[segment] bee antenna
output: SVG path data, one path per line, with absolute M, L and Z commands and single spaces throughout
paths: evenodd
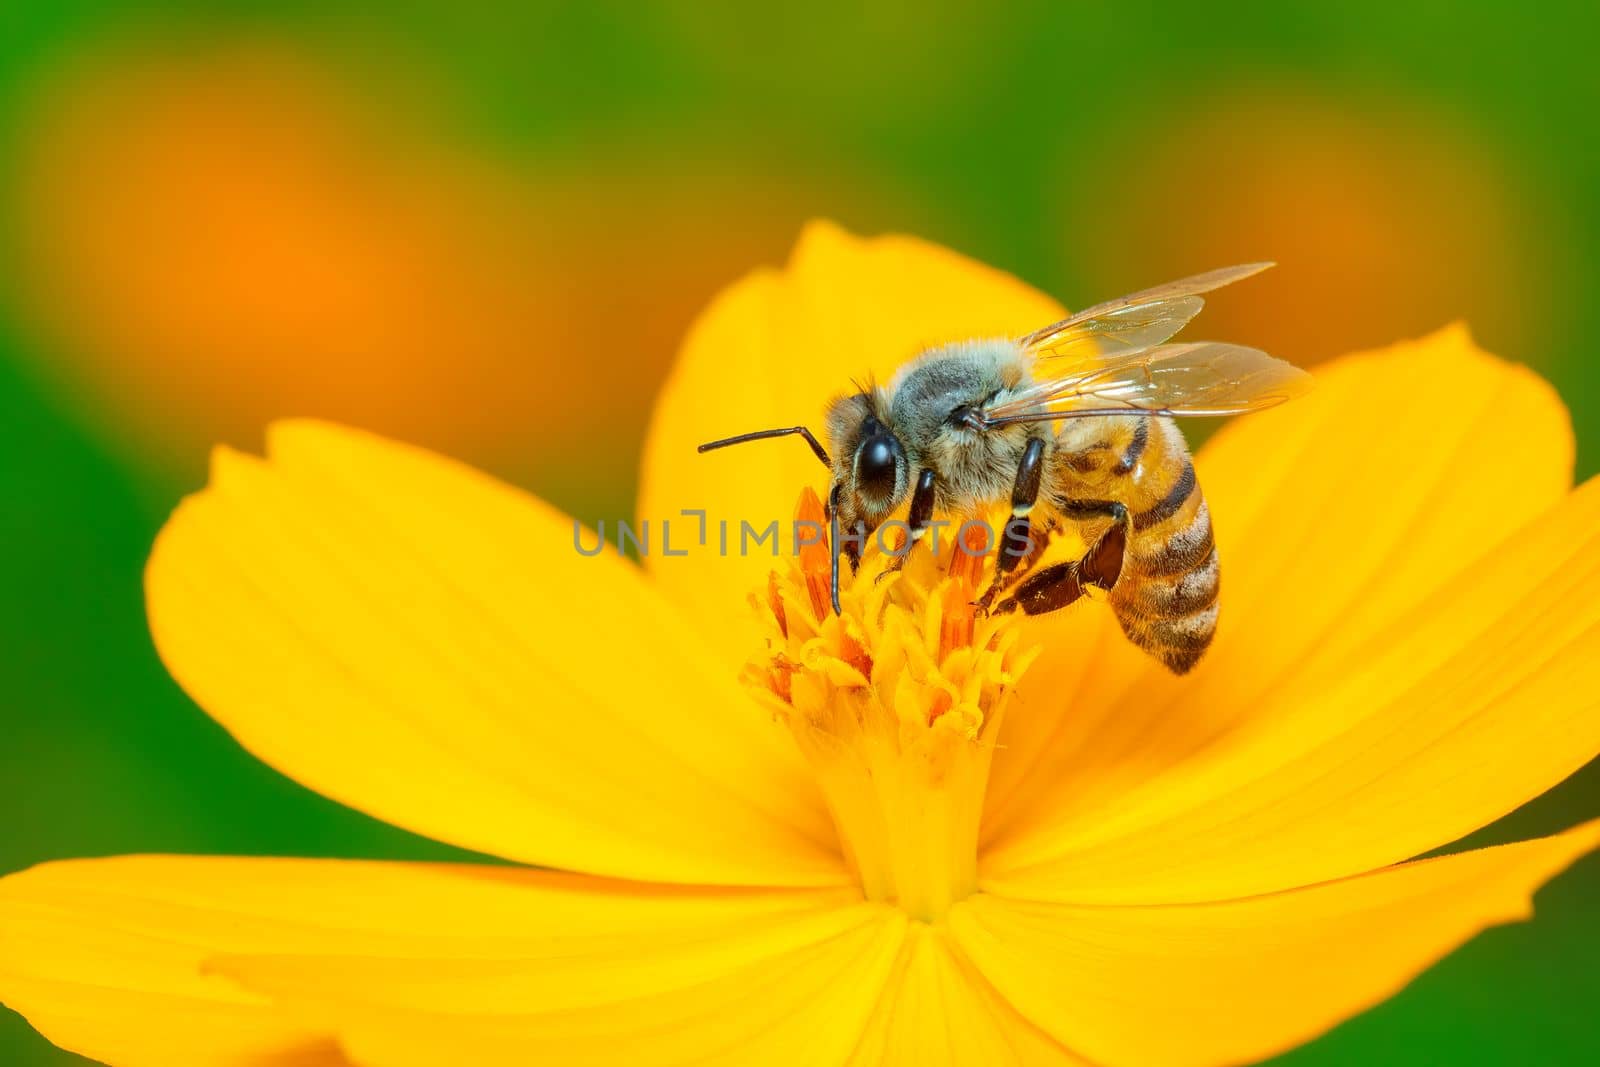
M 806 426 L 794 426 L 749 432 L 701 444 L 697 448 L 697 452 L 701 453 L 752 441 L 794 435 L 801 436 L 824 466 L 831 467 L 831 461 L 827 452 Z
M 840 570 L 839 566 L 840 554 L 839 511 L 844 489 L 843 483 L 835 482 L 830 493 L 828 512 L 830 523 L 830 586 L 831 606 L 835 616 L 842 615 L 840 600 Z

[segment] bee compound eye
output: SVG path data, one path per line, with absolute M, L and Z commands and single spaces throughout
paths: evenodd
M 886 496 L 892 493 L 895 485 L 897 473 L 898 450 L 892 438 L 886 434 L 878 434 L 865 440 L 858 451 L 856 465 L 856 478 L 861 488 L 873 493 Z

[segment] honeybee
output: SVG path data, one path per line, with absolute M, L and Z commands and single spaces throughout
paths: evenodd
M 977 602 L 982 610 L 1039 614 L 1066 608 L 1092 586 L 1102 590 L 1126 637 L 1180 675 L 1193 667 L 1212 641 L 1218 618 L 1219 567 L 1209 512 L 1175 416 L 1229 416 L 1271 407 L 1308 389 L 1311 376 L 1256 349 L 1216 342 L 1166 343 L 1202 309 L 1202 294 L 1254 275 L 1273 264 L 1253 263 L 1207 272 L 1102 303 L 1022 337 L 957 341 L 926 350 L 901 366 L 887 386 L 864 388 L 831 401 L 825 416 L 828 451 L 804 425 L 763 430 L 705 443 L 700 452 L 765 438 L 799 434 L 831 471 L 832 607 L 838 613 L 839 559 L 857 563 L 864 540 L 910 498 L 905 525 L 911 539 L 890 567 L 896 567 L 929 529 L 936 515 L 977 516 L 1011 501 L 992 582 Z M 1078 560 L 1032 569 L 1051 535 L 1064 526 L 1076 527 L 1089 547 Z

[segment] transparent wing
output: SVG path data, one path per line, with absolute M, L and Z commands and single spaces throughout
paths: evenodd
M 1018 343 L 1040 358 L 1067 359 L 1085 364 L 1162 344 L 1182 329 L 1204 307 L 1204 299 L 1199 295 L 1254 275 L 1274 265 L 1266 262 L 1228 267 L 1184 278 L 1090 307 L 1066 319 L 1020 338 Z
M 983 426 L 1140 411 L 1166 415 L 1226 416 L 1264 409 L 1308 391 L 1313 380 L 1305 371 L 1253 348 L 1217 342 L 1195 342 L 1156 346 L 1110 358 L 1091 368 L 1037 382 L 1030 388 L 982 411 L 978 420 Z

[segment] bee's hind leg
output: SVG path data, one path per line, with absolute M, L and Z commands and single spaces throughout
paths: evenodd
M 1121 575 L 1129 525 L 1127 510 L 1115 502 L 1105 505 L 1111 511 L 1114 521 L 1078 560 L 1055 564 L 1030 575 L 1017 586 L 1015 593 L 998 604 L 995 613 L 1002 614 L 1019 609 L 1030 615 L 1044 614 L 1066 607 L 1081 597 L 1089 586 L 1109 591 Z
M 925 534 L 931 524 L 936 496 L 936 477 L 932 468 L 924 468 L 920 472 L 912 495 L 906 525 L 908 538 L 877 578 L 879 582 L 902 569 L 918 542 Z
M 1036 557 L 1040 545 L 1035 542 L 1029 516 L 1038 500 L 1043 472 L 1044 440 L 1036 438 L 1029 441 L 1019 462 L 1013 489 L 1011 515 L 1007 522 L 996 556 L 994 577 L 989 587 L 975 603 L 980 610 L 986 610 L 1008 583 L 1007 578 L 1025 558 Z

